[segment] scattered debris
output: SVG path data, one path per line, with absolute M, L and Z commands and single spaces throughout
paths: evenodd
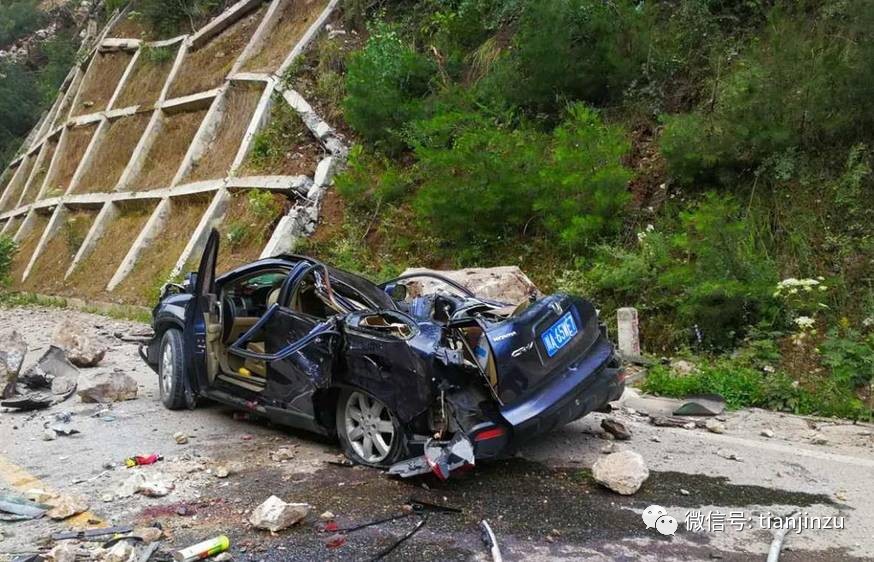
M 188 436 L 185 433 L 181 432 L 176 432 L 173 436 L 177 444 L 182 445 L 187 444 L 189 440 Z
M 36 503 L 31 501 L 24 497 L 8 494 L 0 494 L 0 511 L 24 519 L 34 519 L 42 517 L 51 507 L 50 505 Z
M 87 511 L 89 507 L 87 503 L 82 499 L 69 496 L 61 496 L 51 501 L 51 509 L 47 512 L 47 516 L 55 520 L 62 520 Z
M 93 540 L 108 536 L 120 534 L 124 534 L 132 532 L 133 528 L 129 526 L 117 526 L 113 527 L 98 528 L 76 531 L 68 531 L 56 533 L 51 535 L 51 539 L 56 541 L 65 540 Z
M 681 488 L 679 491 L 681 495 L 686 496 L 690 495 L 690 493 L 688 490 L 684 489 Z
M 226 478 L 230 475 L 230 471 L 228 467 L 224 465 L 220 465 L 215 469 L 214 474 L 216 477 L 221 479 Z
M 230 546 L 230 541 L 228 537 L 223 535 L 216 537 L 177 551 L 173 553 L 173 559 L 177 562 L 192 562 L 211 557 L 224 552 L 228 550 Z
M 156 543 L 158 541 L 163 537 L 163 530 L 157 527 L 145 527 L 141 528 L 133 529 L 133 536 L 139 538 L 143 543 L 148 544 Z
M 388 474 L 407 478 L 432 472 L 442 480 L 448 479 L 452 471 L 467 465 L 473 466 L 475 462 L 473 444 L 467 436 L 460 432 L 449 442 L 430 439 L 425 443 L 423 456 L 399 462 L 389 468 Z
M 383 550 L 372 559 L 375 561 L 380 560 L 384 558 L 422 529 L 427 522 L 427 518 L 423 518 L 419 520 L 414 528 L 391 545 Z
M 79 368 L 89 368 L 97 366 L 104 357 L 107 351 L 106 347 L 101 345 L 93 338 L 87 335 L 82 325 L 69 321 L 64 321 L 57 329 L 54 335 L 54 345 L 64 350 L 71 363 Z
M 144 479 L 139 485 L 136 492 L 149 497 L 162 497 L 168 495 L 175 487 L 172 480 L 163 477 L 162 475 L 156 474 Z
M 148 545 L 140 557 L 138 562 L 149 562 L 149 561 L 160 546 L 160 542 L 155 542 Z
M 742 460 L 735 452 L 725 449 L 720 449 L 716 451 L 717 455 L 728 460 L 733 460 L 738 462 L 742 462 Z
M 131 562 L 135 556 L 135 548 L 128 541 L 119 541 L 110 547 L 97 554 L 97 559 L 101 562 Z
M 48 552 L 48 558 L 54 562 L 76 562 L 77 558 L 82 550 L 76 545 L 68 543 L 62 543 L 57 545 Z
M 54 430 L 50 428 L 46 428 L 43 433 L 42 439 L 45 441 L 52 441 L 56 439 L 57 438 L 57 434 Z
M 279 449 L 270 453 L 270 457 L 272 461 L 277 462 L 282 462 L 293 459 L 295 454 L 293 450 L 287 447 L 283 447 Z
M 51 345 L 39 360 L 19 377 L 20 384 L 15 387 L 15 391 L 21 397 L 13 397 L 0 403 L 3 406 L 26 411 L 47 408 L 54 404 L 61 403 L 67 399 L 76 391 L 79 374 L 78 369 L 67 360 L 63 350 Z
M 710 419 L 706 422 L 705 426 L 708 431 L 712 433 L 719 434 L 723 434 L 726 430 L 726 426 L 721 422 L 714 419 Z
M 73 428 L 68 428 L 60 426 L 53 426 L 49 429 L 57 435 L 62 436 L 69 436 L 80 433 L 79 429 Z
M 329 521 L 335 519 L 335 514 L 329 511 L 325 511 L 320 515 L 320 519 L 324 521 Z
M 305 503 L 287 503 L 276 496 L 271 496 L 254 510 L 249 518 L 250 523 L 256 528 L 268 530 L 272 532 L 277 532 L 287 528 L 298 523 L 306 517 L 311 507 Z
M 27 351 L 27 345 L 20 333 L 16 331 L 13 331 L 4 335 L 0 340 L 0 379 L 4 384 L 2 391 L 2 398 L 11 398 L 16 393 L 16 385 L 20 371 L 22 365 Z
M 682 418 L 671 417 L 667 416 L 654 416 L 650 418 L 650 424 L 660 427 L 666 427 L 685 428 L 689 423 L 693 423 L 694 428 L 694 423 Z
M 641 455 L 631 450 L 623 451 L 600 457 L 592 467 L 592 474 L 595 481 L 612 490 L 623 495 L 630 495 L 636 493 L 649 476 L 649 472 Z
M 85 375 L 80 380 L 80 389 L 78 393 L 83 402 L 90 403 L 105 403 L 137 399 L 138 387 L 136 380 L 122 370 L 115 370 L 111 372 L 103 372 Z
M 615 443 L 611 442 L 610 442 L 606 444 L 600 449 L 601 454 L 611 454 L 614 452 L 615 448 Z
M 629 440 L 631 437 L 631 431 L 622 423 L 612 418 L 604 418 L 601 422 L 601 428 L 619 440 Z
M 773 431 L 769 429 L 763 429 L 760 433 L 761 436 L 768 438 L 773 438 L 775 435 L 774 431 Z
M 481 533 L 481 537 L 486 547 L 489 549 L 493 562 L 502 562 L 502 555 L 495 536 L 495 535 L 486 519 L 480 522 Z
M 795 528 L 795 525 L 786 525 L 778 528 L 770 545 L 767 558 L 767 562 L 778 562 L 785 538 L 786 535 L 791 528 Z M 797 511 L 790 514 L 785 520 L 794 519 L 798 513 Z
M 674 415 L 709 416 L 715 416 L 723 413 L 725 409 L 725 401 L 723 397 L 715 394 L 706 394 L 687 397 L 686 401 L 678 408 L 673 411 Z
M 158 461 L 163 460 L 162 456 L 158 454 L 152 454 L 150 455 L 141 455 L 129 457 L 124 460 L 125 465 L 129 468 L 137 466 L 141 466 L 154 464 Z
M 322 540 L 328 549 L 334 549 L 339 548 L 345 544 L 346 544 L 347 540 L 345 536 L 341 534 L 334 534 Z

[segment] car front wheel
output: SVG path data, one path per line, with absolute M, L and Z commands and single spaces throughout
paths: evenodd
M 375 467 L 387 467 L 400 460 L 406 449 L 406 435 L 393 412 L 383 403 L 374 397 L 362 391 L 352 391 L 346 390 L 341 395 L 337 405 L 337 432 L 346 456 L 355 463 Z
M 186 397 L 185 373 L 182 334 L 179 329 L 169 329 L 164 334 L 161 341 L 159 364 L 159 384 L 161 400 L 165 407 L 172 410 L 184 409 L 188 404 Z

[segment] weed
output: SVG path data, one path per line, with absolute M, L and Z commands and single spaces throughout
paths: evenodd
M 7 286 L 10 281 L 10 275 L 13 261 L 18 250 L 18 245 L 11 236 L 5 235 L 0 235 L 0 286 Z

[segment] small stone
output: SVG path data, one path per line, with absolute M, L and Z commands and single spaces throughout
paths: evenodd
M 161 539 L 163 535 L 162 529 L 155 527 L 134 528 L 133 535 L 140 538 L 145 544 L 150 544 Z
M 768 429 L 765 429 L 760 432 L 761 437 L 762 436 L 768 438 L 772 438 L 776 435 L 775 434 L 772 430 Z
M 601 428 L 619 440 L 629 440 L 632 434 L 631 433 L 624 424 L 612 418 L 604 418 L 601 422 Z
M 107 353 L 107 348 L 101 344 L 94 338 L 86 334 L 84 327 L 74 322 L 67 320 L 59 326 L 54 335 L 54 345 L 64 350 L 69 361 L 77 367 L 88 368 L 97 366 Z
M 810 442 L 815 445 L 825 445 L 828 443 L 827 439 L 821 436 L 816 436 L 818 437 L 813 437 Z
M 173 436 L 177 444 L 182 445 L 187 444 L 189 439 L 187 435 L 185 433 L 181 432 L 177 432 L 173 434 Z
M 649 439 L 653 442 L 658 443 L 662 442 L 661 441 L 661 439 L 657 436 L 653 436 Z
M 335 519 L 335 514 L 329 511 L 325 511 L 320 515 L 320 519 L 324 521 L 329 521 Z
M 708 419 L 705 424 L 706 429 L 710 432 L 717 434 L 721 434 L 725 433 L 726 429 L 725 425 L 723 423 L 713 419 Z
M 233 558 L 232 554 L 228 552 L 224 552 L 212 558 L 213 562 L 232 562 Z
M 690 495 L 690 493 L 688 490 L 684 489 L 681 489 L 679 490 L 681 495 L 686 496 Z
M 610 442 L 602 446 L 600 450 L 601 454 L 611 454 L 613 453 L 615 449 L 615 444 L 612 442 Z
M 98 557 L 99 562 L 128 562 L 132 560 L 136 560 L 136 553 L 134 548 L 129 541 L 120 541 L 107 550 L 103 551 Z
M 294 458 L 294 451 L 286 447 L 284 447 L 270 453 L 270 457 L 272 461 L 279 462 L 283 462 Z
M 136 492 L 149 497 L 162 497 L 168 495 L 175 487 L 171 480 L 158 473 L 147 478 L 143 477 L 142 481 L 137 486 Z
M 623 451 L 600 457 L 592 467 L 592 477 L 599 483 L 615 492 L 624 495 L 630 495 L 636 493 L 649 476 L 649 472 L 641 455 L 630 450 Z
M 250 523 L 256 528 L 268 530 L 272 532 L 278 532 L 298 523 L 306 517 L 311 507 L 305 503 L 287 503 L 275 496 L 272 496 L 263 503 L 253 510 L 249 518 Z
M 682 427 L 685 429 L 689 430 L 694 429 L 696 428 L 696 424 L 693 422 L 687 422 L 689 423 L 685 423 Z
M 110 502 L 114 501 L 115 497 L 114 495 L 110 493 L 106 493 L 101 496 L 101 500 L 105 503 L 110 503 Z
M 222 479 L 228 477 L 230 473 L 229 468 L 223 465 L 221 465 L 215 468 L 214 475 L 218 478 Z
M 53 562 L 76 562 L 79 549 L 76 545 L 67 541 L 64 541 L 54 547 L 48 554 L 48 558 Z
M 717 455 L 728 460 L 733 460 L 738 462 L 742 462 L 742 460 L 735 452 L 725 449 L 720 449 L 716 451 Z
M 51 501 L 50 505 L 52 508 L 47 512 L 47 516 L 55 520 L 62 520 L 87 511 L 89 507 L 87 503 L 81 499 L 68 496 L 62 496 Z
M 42 438 L 45 441 L 52 441 L 56 439 L 57 438 L 57 434 L 54 430 L 50 428 L 46 428 L 43 433 Z

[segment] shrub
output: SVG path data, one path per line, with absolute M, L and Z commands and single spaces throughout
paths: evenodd
M 203 23 L 222 8 L 224 4 L 222 0 L 176 0 L 172 2 L 157 0 L 140 0 L 136 5 L 136 17 L 158 37 L 171 37 L 184 32 L 193 32 Z
M 604 235 L 615 233 L 622 224 L 624 208 L 630 199 L 627 186 L 632 174 L 620 161 L 630 147 L 621 128 L 605 125 L 598 113 L 580 103 L 570 107 L 566 120 L 554 131 L 554 145 L 550 160 L 541 174 L 541 190 L 533 207 L 543 216 L 546 227 L 571 249 L 582 249 Z
M 581 100 L 596 104 L 620 99 L 626 87 L 634 77 L 645 57 L 645 50 L 638 40 L 638 29 L 641 22 L 640 12 L 629 1 L 607 2 L 600 0 L 558 0 L 546 2 L 526 2 L 522 11 L 513 50 L 501 64 L 488 87 L 494 95 L 504 94 L 514 104 L 536 113 L 558 114 L 566 100 Z
M 0 4 L 0 47 L 5 47 L 19 39 L 37 30 L 45 20 L 45 14 L 38 6 L 38 0 L 12 0 Z
M 363 209 L 379 208 L 382 203 L 394 203 L 400 200 L 409 189 L 410 181 L 409 175 L 394 165 L 386 158 L 367 153 L 361 145 L 354 145 L 350 151 L 346 170 L 335 178 L 335 182 L 338 192 L 346 199 L 354 205 Z
M 8 285 L 10 281 L 9 276 L 11 271 L 13 259 L 18 250 L 18 246 L 11 236 L 5 235 L 0 235 L 0 286 L 4 286 Z
M 346 80 L 347 96 L 343 104 L 346 120 L 366 142 L 391 152 L 400 150 L 404 145 L 402 134 L 405 125 L 422 114 L 422 98 L 430 92 L 431 77 L 434 69 L 433 63 L 401 40 L 397 32 L 386 25 L 377 25 L 363 49 L 353 54 L 349 62 Z
M 633 304 L 645 310 L 645 335 L 668 347 L 688 341 L 718 348 L 728 348 L 741 339 L 749 327 L 763 321 L 773 321 L 775 310 L 773 291 L 777 276 L 773 263 L 758 246 L 754 237 L 750 220 L 742 216 L 737 202 L 729 197 L 708 194 L 699 203 L 680 213 L 674 221 L 666 220 L 660 229 L 650 226 L 638 235 L 639 244 L 634 250 L 613 246 L 600 246 L 591 260 L 578 265 L 577 272 L 566 275 L 565 281 L 590 290 L 609 310 Z M 671 325 L 679 325 L 674 334 L 670 331 Z

